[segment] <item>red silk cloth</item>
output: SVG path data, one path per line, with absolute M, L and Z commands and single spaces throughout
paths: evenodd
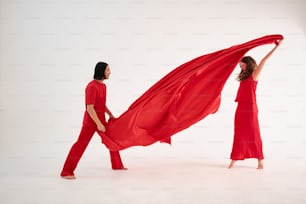
M 170 137 L 176 133 L 187 128 L 201 120 L 209 114 L 215 113 L 219 108 L 222 90 L 226 81 L 243 56 L 251 49 L 261 45 L 274 43 L 279 40 L 283 39 L 282 35 L 277 34 L 275 35 L 270 35 L 255 39 L 245 43 L 233 46 L 229 48 L 218 51 L 201 56 L 181 65 L 162 78 L 134 102 L 120 117 L 110 120 L 108 124 L 106 134 L 101 134 L 103 142 L 110 150 L 122 150 L 132 146 L 145 146 L 150 145 L 158 141 L 170 143 Z

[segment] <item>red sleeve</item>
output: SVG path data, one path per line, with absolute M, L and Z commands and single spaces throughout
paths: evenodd
M 86 105 L 91 104 L 95 104 L 96 97 L 97 93 L 96 88 L 93 86 L 90 85 L 86 87 L 85 96 L 85 101 Z

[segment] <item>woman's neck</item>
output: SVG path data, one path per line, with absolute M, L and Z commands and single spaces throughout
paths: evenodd
M 101 80 L 94 80 L 100 83 L 103 83 L 103 79 Z

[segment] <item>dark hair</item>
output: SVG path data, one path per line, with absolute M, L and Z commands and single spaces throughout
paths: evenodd
M 255 60 L 251 57 L 250 56 L 246 56 L 244 57 L 239 61 L 245 63 L 246 65 L 246 70 L 241 70 L 241 72 L 239 74 L 237 78 L 238 81 L 242 81 L 248 78 L 253 72 L 257 66 L 257 64 Z
M 98 62 L 95 67 L 94 77 L 92 77 L 96 80 L 101 80 L 106 78 L 105 75 L 105 71 L 108 65 L 107 63 L 103 62 Z

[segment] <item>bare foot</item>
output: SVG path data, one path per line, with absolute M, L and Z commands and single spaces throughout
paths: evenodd
M 228 167 L 230 169 L 231 167 L 232 169 L 234 165 L 236 161 L 236 160 L 231 160 L 231 161 Z
M 60 176 L 65 179 L 70 180 L 76 179 L 77 178 L 73 175 L 69 175 L 65 176 Z
M 120 168 L 113 168 L 113 170 L 128 170 L 128 168 L 124 167 Z
M 258 160 L 258 165 L 257 169 L 263 169 L 264 167 L 263 160 Z

